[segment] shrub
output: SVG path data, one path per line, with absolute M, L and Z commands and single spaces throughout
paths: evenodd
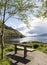
M 13 48 L 8 49 L 7 47 L 5 50 L 5 51 L 10 52 L 14 50 Z
M 41 47 L 44 47 L 44 44 L 40 44 Z
M 35 49 L 39 47 L 39 45 L 37 44 L 33 44 L 33 48 L 35 48 Z

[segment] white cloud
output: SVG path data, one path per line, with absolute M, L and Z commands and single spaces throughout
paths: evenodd
M 37 18 L 31 22 L 30 21 L 31 26 L 29 30 L 27 27 L 22 27 L 25 29 L 20 31 L 20 32 L 25 35 L 28 36 L 40 34 L 45 33 L 47 33 L 47 29 L 46 31 L 47 25 L 47 19 L 41 20 L 43 19 L 37 19 Z M 29 31 L 34 32 L 30 34 L 29 32 L 28 34 Z
M 16 29 L 22 33 L 23 34 L 27 36 L 36 35 L 40 33 L 47 33 L 47 28 L 46 30 L 47 26 L 47 18 L 46 18 L 42 20 L 42 18 L 40 19 L 33 17 L 30 15 L 28 18 L 28 20 L 30 24 L 30 28 L 27 28 L 25 24 L 22 22 L 15 20 L 13 20 L 11 19 L 6 22 L 7 25 L 12 27 L 12 28 Z M 34 33 L 29 34 L 28 32 L 30 31 Z M 32 18 L 31 19 L 31 17 L 32 17 Z

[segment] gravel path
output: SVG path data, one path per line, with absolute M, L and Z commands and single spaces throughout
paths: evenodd
M 10 57 L 11 65 L 47 65 L 47 54 L 37 51 L 29 52 L 27 52 L 27 57 L 25 58 L 23 58 L 23 51 L 19 50 L 17 54 L 14 55 L 14 52 L 9 53 L 8 55 L 9 59 Z

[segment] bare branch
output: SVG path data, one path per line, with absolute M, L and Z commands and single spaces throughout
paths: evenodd
M 16 14 L 13 14 L 9 16 L 5 21 L 5 22 L 10 18 Z M 19 11 L 14 12 L 17 13 Z

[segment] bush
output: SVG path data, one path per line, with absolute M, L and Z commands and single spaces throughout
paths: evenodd
M 10 52 L 14 50 L 13 48 L 8 49 L 7 47 L 5 50 L 5 51 Z
M 40 44 L 40 47 L 44 47 L 44 44 Z
M 33 48 L 35 48 L 35 49 L 39 47 L 39 45 L 37 44 L 33 44 Z

